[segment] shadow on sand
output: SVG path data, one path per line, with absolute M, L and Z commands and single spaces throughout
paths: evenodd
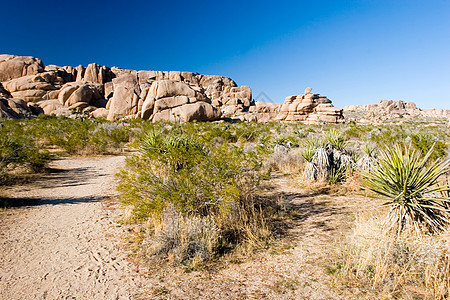
M 95 202 L 104 200 L 112 198 L 107 196 L 108 197 L 92 197 L 70 198 L 16 198 L 0 197 L 0 208 L 10 208 L 29 207 L 45 205 L 53 205 L 70 204 L 74 204 L 91 202 Z
M 64 169 L 48 168 L 42 176 L 20 187 L 21 191 L 28 191 L 36 189 L 49 189 L 78 186 L 81 187 L 90 183 L 91 180 L 106 175 L 104 174 L 100 174 L 97 170 L 90 168 L 82 168 Z M 104 200 L 110 197 L 97 197 L 91 196 L 78 198 L 74 197 L 66 198 L 17 198 L 12 195 L 8 195 L 8 189 L 4 189 L 3 195 L 0 195 L 0 208 L 15 208 L 29 206 L 51 205 L 84 203 Z

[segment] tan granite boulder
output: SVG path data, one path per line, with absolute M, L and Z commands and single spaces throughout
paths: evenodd
M 98 83 L 102 84 L 112 79 L 113 75 L 109 68 L 105 66 L 99 66 L 99 65 L 95 63 L 90 63 L 86 68 L 82 77 L 81 81 Z
M 198 121 L 210 121 L 220 119 L 221 115 L 220 111 L 218 110 L 210 104 L 205 102 L 200 101 L 195 103 L 183 105 L 172 109 L 172 113 L 175 118 L 179 118 L 179 120 L 183 122 Z
M 58 100 L 54 99 L 52 100 L 40 101 L 42 102 L 38 103 L 41 108 L 43 109 L 44 113 L 48 115 L 53 113 L 55 111 L 64 107 Z
M 109 111 L 105 108 L 98 108 L 94 110 L 89 114 L 94 118 L 107 118 Z
M 21 56 L 9 55 L 3 54 L 5 55 L 0 55 L 0 82 L 6 81 L 24 76 L 30 75 L 34 75 L 44 71 L 44 66 L 43 62 L 39 59 L 29 56 Z
M 59 102 L 67 107 L 71 106 L 77 103 L 82 102 L 89 104 L 93 104 L 97 101 L 104 98 L 103 91 L 103 85 L 99 84 L 91 83 L 76 82 L 72 82 L 64 85 L 60 90 L 58 97 Z
M 159 81 L 154 81 L 148 93 L 151 98 L 158 99 L 169 97 L 178 96 L 196 97 L 197 95 L 196 91 L 190 86 L 182 82 L 171 80 L 163 80 Z
M 108 120 L 112 121 L 120 118 L 132 115 L 134 116 L 138 111 L 139 96 L 141 91 L 139 87 L 137 73 L 132 73 L 126 74 L 126 73 L 117 78 L 113 79 L 113 90 L 114 90 L 112 98 L 108 102 L 107 108 L 109 109 Z

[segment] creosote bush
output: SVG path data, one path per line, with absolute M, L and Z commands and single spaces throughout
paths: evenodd
M 51 159 L 49 152 L 44 149 L 31 137 L 25 134 L 12 134 L 0 127 L 0 184 L 4 183 L 8 177 L 8 173 L 17 168 L 26 168 L 28 171 L 37 172 L 41 171 Z
M 36 118 L 27 120 L 6 120 L 2 121 L 2 135 L 7 135 L 19 138 L 26 138 L 33 141 L 33 143 L 42 148 L 56 147 L 68 154 L 103 154 L 114 153 L 122 148 L 123 145 L 131 140 L 134 135 L 133 127 L 137 127 L 142 125 L 135 123 L 135 124 L 108 122 L 105 120 L 77 118 L 79 119 L 65 118 L 57 118 L 52 116 L 42 115 Z
M 119 173 L 120 181 L 119 190 L 123 193 L 122 200 L 124 204 L 132 207 L 135 220 L 150 223 L 148 240 L 157 241 L 150 252 L 154 254 L 175 255 L 178 262 L 187 259 L 205 259 L 231 250 L 238 245 L 263 243 L 270 234 L 265 225 L 262 208 L 255 201 L 254 195 L 262 175 L 259 171 L 262 165 L 255 151 L 244 151 L 244 147 L 224 142 L 220 144 L 206 142 L 200 138 L 183 132 L 177 132 L 176 128 L 171 133 L 165 134 L 161 131 L 152 131 L 144 137 L 140 153 L 128 159 L 126 168 Z

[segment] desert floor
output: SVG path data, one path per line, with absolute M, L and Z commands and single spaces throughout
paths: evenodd
M 182 266 L 170 267 L 166 264 L 146 266 L 134 258 L 132 248 L 133 228 L 122 224 L 121 219 L 124 213 L 117 200 L 115 172 L 124 164 L 124 156 L 101 156 L 65 158 L 51 162 L 51 171 L 36 181 L 3 189 L 0 195 L 9 198 L 12 207 L 0 211 L 0 299 L 243 299 L 329 299 L 358 298 L 358 291 L 345 292 L 334 288 L 326 267 L 330 264 L 328 255 L 336 241 L 350 228 L 354 213 L 373 208 L 367 198 L 354 193 L 347 194 L 321 186 L 309 186 L 306 190 L 291 176 L 276 173 L 265 193 L 277 198 L 282 207 L 293 216 L 285 225 L 284 232 L 269 248 L 255 253 L 249 257 L 231 259 L 197 270 L 188 270 Z

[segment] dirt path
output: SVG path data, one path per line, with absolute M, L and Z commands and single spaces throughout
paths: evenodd
M 116 201 L 107 200 L 116 196 L 114 173 L 124 163 L 124 157 L 71 158 L 54 161 L 52 167 L 58 170 L 29 185 L 10 188 L 3 192 L 20 203 L 18 207 L 0 211 L 0 299 L 341 299 L 342 297 L 330 288 L 326 267 L 323 262 L 332 243 L 348 225 L 348 211 L 358 211 L 365 199 L 353 198 L 350 202 L 348 196 L 316 192 L 314 187 L 306 190 L 295 186 L 295 180 L 287 176 L 278 176 L 272 180 L 273 188 L 270 193 L 278 197 L 286 209 L 295 213 L 285 236 L 277 240 L 276 246 L 238 261 L 224 264 L 212 269 L 198 270 L 188 270 L 183 267 L 159 267 L 155 265 L 147 269 L 134 265 L 128 258 L 128 251 L 124 251 L 126 228 L 117 223 L 121 212 Z
M 139 291 L 141 277 L 132 264 L 128 262 L 125 254 L 118 248 L 123 235 L 123 229 L 116 223 L 118 211 L 107 206 L 112 202 L 102 201 L 116 195 L 114 173 L 124 163 L 124 157 L 115 157 L 71 158 L 54 161 L 51 166 L 58 171 L 46 175 L 38 181 L 26 186 L 17 186 L 4 191 L 7 197 L 18 199 L 21 207 L 8 209 L 0 212 L 0 299 L 132 299 Z

